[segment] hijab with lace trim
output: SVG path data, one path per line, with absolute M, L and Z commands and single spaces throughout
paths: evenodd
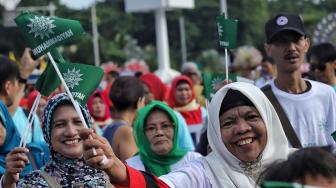
M 46 165 L 42 169 L 46 172 L 58 182 L 62 187 L 106 187 L 110 184 L 107 176 L 103 171 L 94 169 L 90 167 L 85 164 L 83 158 L 75 159 L 67 158 L 54 150 L 51 143 L 52 122 L 53 114 L 58 107 L 64 105 L 72 105 L 71 101 L 67 94 L 61 93 L 51 98 L 46 107 L 44 111 L 43 118 L 43 132 L 45 140 L 49 146 L 50 152 L 50 159 Z M 50 187 L 45 180 L 37 171 L 34 171 L 19 181 L 17 187 Z M 88 126 L 91 127 L 91 121 L 89 113 L 87 107 L 79 106 L 82 112 Z
M 237 187 L 252 188 L 256 187 L 256 177 L 258 177 L 264 166 L 278 159 L 286 159 L 288 155 L 292 150 L 288 148 L 288 143 L 277 114 L 270 102 L 260 89 L 251 84 L 236 82 L 225 86 L 214 95 L 208 108 L 209 117 L 208 128 L 208 139 L 213 152 L 201 160 L 206 170 L 206 173 L 213 187 Z M 222 140 L 219 121 L 220 109 L 221 104 L 229 90 L 236 90 L 238 91 L 251 101 L 260 114 L 265 124 L 267 131 L 267 142 L 264 149 L 256 161 L 249 163 L 242 162 L 227 149 Z

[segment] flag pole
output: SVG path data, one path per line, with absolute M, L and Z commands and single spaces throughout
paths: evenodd
M 228 64 L 229 63 L 228 60 L 229 62 L 228 57 L 228 51 L 226 46 L 225 48 L 225 70 L 226 80 L 229 81 L 229 77 Z M 226 10 L 225 10 L 226 8 L 225 6 L 225 9 L 223 11 L 226 11 L 224 12 L 225 19 L 227 19 L 227 14 Z
M 32 107 L 29 113 L 28 117 L 27 121 L 28 119 L 27 126 L 25 128 L 24 133 L 21 138 L 20 142 L 19 147 L 25 147 L 26 145 L 28 134 L 33 122 L 33 116 L 36 112 L 37 108 L 41 98 L 41 94 L 39 93 L 37 97 L 35 99 Z
M 80 109 L 78 102 L 74 100 L 74 99 L 66 83 L 53 58 L 50 53 L 49 51 L 47 54 L 55 70 L 61 81 L 63 85 L 65 90 L 74 106 L 74 107 L 78 114 L 82 122 L 86 128 L 89 128 Z M 93 149 L 93 154 L 96 155 L 97 153 L 94 147 Z M 91 135 L 90 134 L 89 138 L 92 139 Z M 105 155 L 104 157 L 106 158 Z
M 229 79 L 228 62 L 229 60 L 228 59 L 228 51 L 226 47 L 225 49 L 225 72 L 227 82 Z
M 63 85 L 65 90 L 74 106 L 82 122 L 86 128 L 89 128 L 87 124 L 77 102 L 78 101 L 75 101 L 66 83 L 53 58 L 50 53 L 49 51 L 47 54 L 55 70 L 61 81 Z

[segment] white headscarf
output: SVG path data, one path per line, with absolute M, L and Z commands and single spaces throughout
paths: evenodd
M 260 89 L 251 84 L 240 82 L 235 82 L 225 86 L 214 95 L 208 108 L 209 119 L 208 126 L 208 137 L 209 143 L 212 149 L 212 152 L 202 160 L 208 177 L 213 187 L 239 187 L 243 188 L 256 187 L 255 181 L 250 177 L 244 174 L 244 169 L 238 164 L 242 162 L 230 152 L 229 152 L 222 140 L 220 129 L 219 114 L 221 104 L 226 94 L 229 89 L 237 90 L 247 97 L 254 105 L 259 112 L 265 124 L 267 131 L 267 143 L 262 153 L 260 163 L 261 165 L 259 169 L 264 167 L 265 164 L 268 164 L 278 159 L 286 159 L 291 149 L 288 148 L 288 143 L 277 114 L 270 102 Z

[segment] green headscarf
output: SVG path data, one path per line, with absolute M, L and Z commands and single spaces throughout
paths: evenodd
M 152 173 L 157 176 L 163 175 L 168 173 L 171 171 L 170 166 L 180 160 L 187 152 L 187 150 L 181 149 L 178 145 L 177 138 L 178 140 L 178 136 L 179 127 L 178 120 L 176 116 L 174 111 L 164 103 L 159 101 L 154 100 L 149 104 L 145 106 L 145 107 L 138 111 L 137 117 L 134 123 L 134 135 L 137 146 L 139 150 L 139 154 L 144 164 L 149 170 Z M 149 142 L 145 134 L 144 130 L 145 122 L 148 116 L 153 109 L 154 108 L 158 108 L 162 110 L 167 113 L 169 117 L 173 120 L 174 128 L 173 146 L 171 150 L 168 154 L 164 155 L 158 155 L 151 150 Z

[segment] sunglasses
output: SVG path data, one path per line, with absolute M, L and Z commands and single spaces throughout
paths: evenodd
M 318 63 L 316 64 L 311 64 L 310 68 L 313 72 L 314 71 L 317 69 L 320 71 L 324 71 L 326 68 L 326 67 L 325 63 Z
M 197 76 L 198 74 L 194 72 L 186 72 L 188 73 L 184 73 L 184 75 L 192 77 L 190 76 Z

